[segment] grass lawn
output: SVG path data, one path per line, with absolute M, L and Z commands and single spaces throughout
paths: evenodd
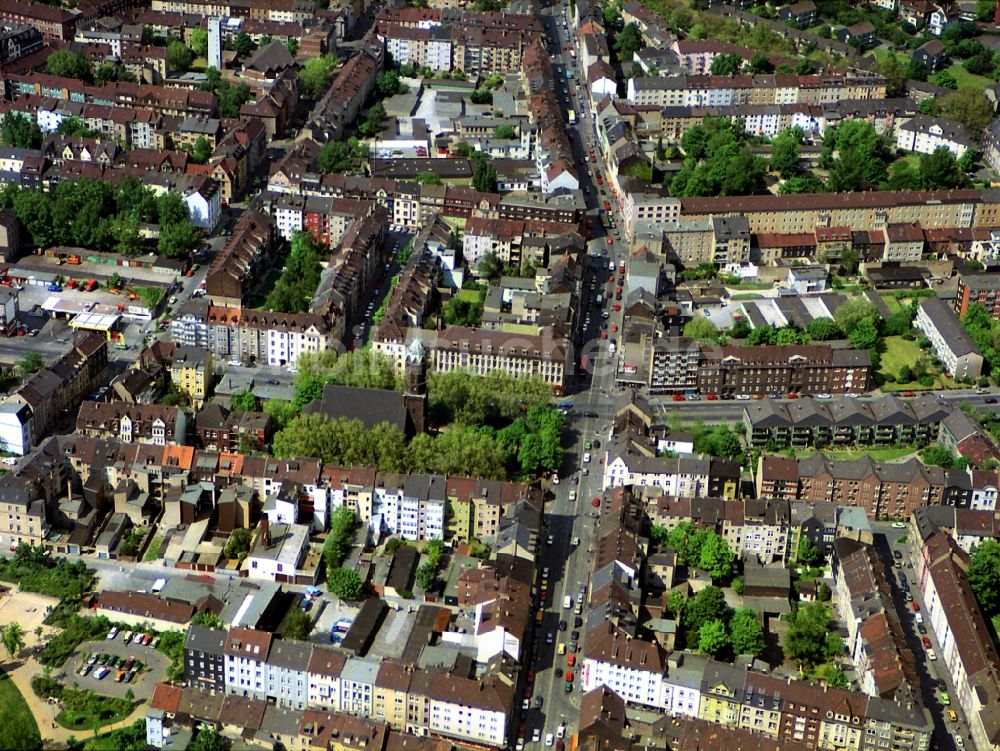
M 880 295 L 883 301 L 892 313 L 898 312 L 903 309 L 901 302 L 892 295 Z
M 925 355 L 916 342 L 907 340 L 900 336 L 890 336 L 883 339 L 885 350 L 881 355 L 880 371 L 884 374 L 889 373 L 894 375 L 898 373 L 903 365 L 911 366 Z M 886 300 L 887 304 L 892 308 L 892 303 Z
M 87 691 L 65 690 L 62 699 L 64 708 L 55 718 L 60 725 L 72 730 L 90 730 L 94 728 L 118 722 L 128 717 L 135 705 L 123 699 L 104 696 Z
M 947 70 L 954 76 L 959 88 L 973 87 L 981 91 L 994 82 L 990 79 L 969 73 L 960 63 L 954 62 Z
M 869 456 L 875 461 L 892 462 L 917 453 L 913 447 L 890 447 L 860 447 L 856 449 L 823 449 L 817 452 L 811 451 L 789 451 L 799 458 L 814 453 L 821 453 L 828 458 L 838 460 L 851 460 Z
M 160 556 L 160 549 L 164 540 L 164 536 L 156 536 L 151 543 L 147 550 L 146 554 L 143 559 L 146 562 L 156 561 Z
M 469 289 L 460 289 L 456 295 L 458 299 L 475 304 L 481 304 L 485 299 L 485 290 Z
M 899 167 L 905 164 L 911 172 L 915 172 L 919 169 L 920 159 L 918 154 L 911 153 L 898 158 L 891 164 L 889 166 L 890 173 L 894 173 Z
M 16 751 L 41 749 L 41 738 L 37 725 L 25 700 L 7 674 L 0 670 L 0 717 L 4 718 L 0 726 L 0 748 Z
M 251 309 L 262 308 L 268 296 L 275 286 L 278 280 L 282 275 L 282 269 L 278 268 L 272 268 L 268 273 L 267 277 L 260 283 L 250 298 L 246 307 Z
M 731 300 L 735 301 L 739 301 L 756 300 L 763 299 L 763 295 L 756 293 L 740 293 L 731 295 Z
M 908 64 L 910 57 L 906 54 L 891 50 L 885 49 L 880 47 L 873 50 L 876 60 L 880 63 L 890 58 L 895 57 L 904 67 Z

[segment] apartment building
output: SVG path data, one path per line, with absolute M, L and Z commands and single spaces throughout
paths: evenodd
M 47 538 L 50 527 L 45 508 L 45 498 L 35 498 L 27 486 L 19 483 L 0 484 L 0 546 L 7 550 L 15 550 L 20 543 L 41 546 Z
M 616 487 L 635 486 L 660 488 L 663 494 L 690 497 L 709 497 L 718 496 L 735 497 L 738 491 L 738 468 L 729 460 L 717 458 L 673 457 L 661 457 L 652 452 L 641 451 L 633 441 L 615 441 L 608 450 L 602 486 L 605 490 Z
M 961 123 L 923 115 L 916 115 L 896 128 L 896 147 L 903 151 L 929 155 L 939 148 L 947 148 L 956 159 L 961 158 L 968 149 L 976 147 L 976 140 Z
M 856 76 L 838 74 L 816 75 L 775 74 L 771 75 L 739 75 L 733 76 L 693 75 L 673 77 L 646 77 L 629 79 L 627 97 L 629 102 L 636 105 L 671 106 L 725 106 L 745 104 L 782 104 L 801 103 L 821 105 L 847 99 L 884 99 L 886 95 L 886 79 L 872 75 Z
M 177 407 L 152 404 L 131 404 L 124 402 L 100 402 L 87 400 L 82 402 L 77 414 L 76 427 L 77 432 L 91 437 L 113 437 L 125 443 L 149 443 L 160 446 L 185 443 L 187 439 L 187 421 L 185 413 Z
M 968 190 L 909 192 L 880 191 L 786 196 L 760 196 L 689 198 L 680 199 L 679 216 L 687 218 L 741 214 L 748 219 L 751 233 L 810 233 L 821 226 L 850 227 L 855 231 L 881 229 L 887 224 L 907 224 L 918 223 L 925 228 L 997 226 L 997 212 L 1000 207 L 1000 190 Z
M 980 274 L 960 274 L 958 282 L 955 303 L 955 312 L 960 317 L 964 317 L 971 305 L 976 304 L 985 308 L 992 318 L 1000 319 L 1000 280 L 994 273 L 984 273 Z
M 343 652 L 305 642 L 276 640 L 271 633 L 238 628 L 223 632 L 224 686 L 225 694 L 269 702 L 288 710 L 318 708 L 363 717 L 392 719 L 409 731 L 420 735 L 429 734 L 479 746 L 501 748 L 506 744 L 509 718 L 514 700 L 513 686 L 495 674 L 476 679 L 430 669 L 415 671 L 409 666 L 368 657 L 348 656 Z M 206 635 L 200 631 L 197 637 L 189 637 L 185 652 L 186 663 L 197 662 L 206 651 L 215 652 L 214 644 L 206 644 Z M 425 711 L 410 711 L 423 704 Z
M 927 337 L 945 371 L 957 379 L 977 379 L 983 372 L 984 358 L 955 313 L 943 299 L 936 297 L 920 302 L 913 326 Z
M 919 694 L 920 679 L 917 674 L 916 660 L 907 643 L 907 631 L 901 622 L 892 597 L 892 587 L 886 568 L 872 546 L 847 538 L 838 538 L 833 547 L 832 567 L 835 597 L 840 617 L 847 629 L 847 649 L 856 667 L 864 693 L 900 702 L 912 702 Z
M 791 393 L 803 395 L 822 394 L 864 393 L 869 390 L 871 363 L 870 356 L 866 351 L 833 349 L 827 345 L 765 346 L 726 345 L 717 347 L 702 347 L 698 372 L 698 391 L 702 394 L 715 394 L 724 398 L 739 396 L 781 396 Z
M 944 470 L 938 467 L 926 466 L 914 458 L 902 463 L 876 463 L 867 457 L 848 461 L 829 460 L 821 453 L 801 459 L 789 459 L 763 455 L 757 468 L 756 485 L 758 497 L 830 502 L 841 506 L 862 508 L 870 518 L 908 517 L 917 507 L 942 503 L 949 490 L 949 483 Z
M 334 78 L 327 92 L 317 103 L 309 114 L 301 134 L 322 142 L 341 138 L 345 127 L 354 122 L 363 104 L 373 89 L 378 75 L 381 71 L 384 63 L 384 45 L 365 43 L 343 66 Z
M 189 396 L 195 408 L 200 409 L 208 398 L 210 389 L 214 376 L 212 353 L 196 347 L 182 345 L 175 348 L 169 365 L 171 381 L 175 387 L 184 392 Z
M 101 384 L 108 361 L 108 344 L 103 335 L 95 332 L 82 337 L 69 352 L 47 367 L 34 374 L 15 392 L 0 402 L 0 441 L 7 451 L 20 455 L 27 453 L 50 430 L 64 410 L 73 410 L 82 402 L 85 395 L 90 393 Z
M 606 686 L 612 690 L 630 704 L 665 710 L 669 708 L 668 695 L 664 688 L 666 656 L 657 643 L 634 638 L 611 622 L 603 622 L 600 627 L 588 631 L 583 651 L 582 690 L 588 692 Z
M 0 7 L 0 21 L 11 24 L 22 24 L 34 27 L 47 39 L 53 39 L 69 42 L 74 38 L 78 18 L 80 14 L 44 3 L 27 0 L 9 0 Z
M 1000 661 L 987 624 L 970 587 L 967 574 L 970 563 L 969 557 L 952 538 L 942 531 L 937 531 L 925 540 L 914 561 L 915 572 L 923 597 L 925 623 L 933 631 L 940 649 L 940 661 L 947 672 L 955 691 L 953 698 L 962 709 L 971 729 L 973 745 L 977 748 L 993 748 L 1000 743 Z
M 768 447 L 774 450 L 829 445 L 835 446 L 923 444 L 936 440 L 942 423 L 952 412 L 952 408 L 940 398 L 927 395 L 911 399 L 900 399 L 892 394 L 864 401 L 848 397 L 820 400 L 810 397 L 786 401 L 767 399 L 751 402 L 744 409 L 743 420 L 748 446 L 760 448 Z

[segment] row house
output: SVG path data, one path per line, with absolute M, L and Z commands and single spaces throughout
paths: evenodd
M 513 687 L 502 676 L 488 675 L 478 680 L 456 674 L 416 669 L 403 663 L 356 656 L 310 643 L 274 639 L 271 633 L 235 627 L 226 632 L 220 649 L 219 641 L 200 631 L 185 644 L 185 683 L 189 686 L 218 687 L 218 652 L 222 657 L 223 690 L 228 695 L 268 702 L 289 710 L 320 709 L 390 722 L 393 727 L 420 735 L 430 734 L 483 747 L 502 748 L 506 743 L 514 696 Z
M 923 115 L 917 115 L 897 127 L 896 134 L 896 147 L 903 151 L 925 154 L 930 154 L 940 148 L 945 148 L 957 159 L 961 158 L 968 149 L 976 147 L 976 140 L 961 123 Z
M 804 395 L 825 394 L 860 394 L 868 391 L 871 373 L 871 359 L 867 351 L 834 349 L 827 345 L 813 345 L 789 346 L 750 346 L 730 345 L 706 347 L 701 348 L 698 372 L 698 392 L 702 394 L 714 394 L 724 398 L 740 396 L 782 396 L 792 393 Z
M 76 420 L 77 433 L 93 437 L 114 437 L 125 443 L 149 443 L 160 446 L 185 443 L 187 438 L 187 423 L 185 413 L 177 407 L 148 404 L 131 404 L 124 402 L 103 402 L 87 400 L 81 403 Z
M 256 451 L 264 451 L 269 445 L 274 432 L 274 422 L 267 413 L 230 410 L 218 404 L 209 404 L 195 416 L 195 432 L 200 446 L 208 450 L 228 452 L 240 451 L 243 447 Z
M 892 585 L 885 566 L 872 546 L 847 538 L 840 538 L 833 543 L 834 554 L 831 559 L 835 598 L 841 620 L 847 625 L 847 649 L 857 668 L 862 689 L 868 695 L 903 702 L 912 701 L 919 693 L 919 680 L 916 669 L 916 660 L 907 643 L 907 632 L 901 622 L 892 597 Z
M 970 555 L 983 541 L 1000 537 L 1000 518 L 991 510 L 946 506 L 934 506 L 917 509 L 910 520 L 910 527 L 922 542 L 940 530 L 951 536 L 959 547 Z M 996 482 L 995 471 L 984 472 L 976 470 L 971 473 L 992 475 L 991 479 L 985 482 L 980 478 L 972 477 L 974 485 L 985 485 L 991 490 L 995 489 Z
M 76 79 L 54 76 L 43 73 L 34 72 L 22 75 L 12 74 L 8 79 L 11 92 L 17 95 L 31 94 L 65 100 L 152 109 L 165 115 L 182 116 L 213 116 L 216 111 L 216 102 L 214 94 L 198 90 L 180 89 L 154 85 L 119 82 L 108 83 L 102 86 L 92 86 Z
M 738 491 L 738 469 L 731 460 L 716 457 L 700 458 L 683 456 L 665 457 L 656 456 L 655 452 L 640 452 L 633 442 L 616 442 L 607 453 L 602 485 L 603 489 L 628 486 L 653 487 L 660 489 L 663 494 L 696 497 L 735 497 Z
M 912 399 L 901 399 L 892 394 L 863 401 L 847 397 L 824 400 L 808 397 L 784 401 L 766 399 L 747 404 L 743 411 L 743 420 L 748 446 L 774 450 L 832 445 L 837 446 L 914 444 L 925 444 L 936 440 L 942 421 L 952 413 L 952 408 L 939 397 L 923 396 Z
M 214 305 L 238 308 L 242 305 L 243 298 L 266 273 L 278 244 L 276 226 L 268 215 L 253 211 L 246 211 L 241 216 L 229 238 L 210 266 L 206 278 L 206 296 Z
M 412 540 L 444 539 L 446 502 L 446 479 L 441 476 L 415 474 L 399 475 L 391 473 L 379 473 L 376 477 L 373 499 L 373 504 L 369 525 L 376 534 L 384 533 Z
M 31 26 L 37 29 L 46 40 L 72 41 L 80 14 L 59 7 L 31 0 L 9 0 L 0 9 L 0 20 L 7 24 L 14 24 Z
M 6 451 L 19 455 L 27 453 L 56 423 L 63 413 L 77 409 L 84 398 L 101 384 L 108 361 L 108 343 L 101 334 L 91 333 L 82 338 L 65 355 L 33 375 L 16 391 L 0 402 L 0 438 Z
M 886 95 L 886 80 L 875 75 L 854 76 L 847 74 L 807 75 L 783 74 L 767 75 L 647 77 L 629 79 L 627 95 L 628 102 L 639 105 L 674 106 L 721 106 L 751 104 L 824 104 L 853 99 L 884 99 Z
M 876 463 L 868 457 L 847 461 L 830 460 L 820 453 L 806 458 L 792 459 L 762 455 L 756 474 L 757 497 L 830 502 L 840 506 L 861 508 L 870 518 L 879 519 L 909 516 L 917 507 L 943 503 L 951 498 L 951 486 L 944 469 L 924 465 L 914 458 L 902 463 Z
M 954 688 L 954 700 L 962 709 L 971 730 L 973 745 L 977 748 L 993 748 L 1000 744 L 1000 659 L 979 605 L 969 583 L 968 574 L 970 558 L 949 535 L 939 530 L 926 539 L 914 558 L 915 575 L 922 593 L 924 619 L 929 629 L 933 631 L 940 649 L 940 658 Z
M 344 129 L 354 121 L 368 96 L 374 88 L 377 76 L 381 72 L 384 61 L 384 46 L 380 43 L 377 47 L 369 44 L 359 50 L 347 61 L 334 78 L 327 92 L 317 103 L 308 116 L 302 134 L 321 142 L 338 139 L 342 136 Z

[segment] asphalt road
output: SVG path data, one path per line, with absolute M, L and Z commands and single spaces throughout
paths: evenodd
M 962 710 L 957 701 L 958 693 L 952 684 L 942 657 L 943 653 L 933 631 L 925 620 L 924 627 L 926 634 L 920 634 L 912 602 L 919 606 L 921 614 L 926 612 L 914 570 L 913 563 L 920 550 L 907 535 L 908 529 L 893 528 L 889 522 L 872 522 L 877 550 L 892 573 L 893 598 L 907 634 L 909 645 L 915 657 L 923 704 L 930 710 L 935 726 L 934 747 L 940 751 L 969 749 L 973 748 L 969 726 Z M 959 721 L 953 723 L 946 718 L 946 708 L 941 699 L 943 690 L 950 697 L 950 704 L 946 707 L 955 711 Z M 922 642 L 924 636 L 930 639 L 936 658 L 933 662 Z M 907 601 L 906 594 L 900 583 L 900 574 L 905 575 L 911 602 Z M 962 747 L 958 745 L 956 738 L 961 738 Z M 900 558 L 894 557 L 898 551 Z
M 576 731 L 579 719 L 581 677 L 578 664 L 571 668 L 566 663 L 576 616 L 572 608 L 563 609 L 564 597 L 571 596 L 574 607 L 580 600 L 580 585 L 589 586 L 597 511 L 591 504 L 592 497 L 600 496 L 604 449 L 616 404 L 622 397 L 613 391 L 613 369 L 605 365 L 609 361 L 606 342 L 591 360 L 601 359 L 603 367 L 593 367 L 574 393 L 569 418 L 570 447 L 566 450 L 559 484 L 550 487 L 554 497 L 547 505 L 545 515 L 547 526 L 539 566 L 549 569 L 542 625 L 534 631 L 533 647 L 538 653 L 528 664 L 534 675 L 530 710 L 522 711 L 527 749 L 544 747 L 548 734 L 556 735 L 561 723 L 566 722 L 566 739 Z M 596 184 L 594 171 L 601 168 L 583 158 L 586 149 L 593 148 L 596 156 L 600 154 L 589 115 L 589 104 L 578 98 L 576 85 L 582 73 L 562 47 L 571 41 L 572 18 L 563 29 L 565 2 L 542 8 L 542 17 L 551 40 L 560 103 L 578 114 L 573 144 L 595 237 L 604 236 L 597 209 L 607 199 L 616 212 L 615 202 Z M 608 295 L 609 259 L 616 264 L 627 261 L 625 245 L 617 241 L 603 244 L 608 255 L 592 259 L 585 276 L 586 303 L 579 341 L 598 339 L 604 323 L 609 331 L 607 343 L 616 337 L 610 327 L 621 326 L 621 313 L 615 313 L 606 302 L 603 308 L 596 304 L 597 294 Z M 601 448 L 592 448 L 590 462 L 584 462 L 585 442 L 599 440 Z M 565 690 L 567 669 L 575 675 L 570 693 Z M 566 87 L 565 69 L 573 68 L 573 86 Z M 584 633 L 579 636 L 577 658 L 582 657 Z M 557 655 L 559 643 L 566 644 L 566 655 Z M 536 728 L 541 739 L 535 744 L 531 740 Z M 576 491 L 576 501 L 569 501 L 570 491 Z M 566 621 L 565 631 L 559 630 L 560 621 Z M 542 700 L 541 708 L 535 707 L 539 696 Z M 616 218 L 617 226 L 622 226 L 621 217 Z

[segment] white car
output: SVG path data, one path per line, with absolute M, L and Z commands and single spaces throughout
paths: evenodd
M 565 735 L 566 728 L 565 724 L 561 724 L 557 729 L 556 734 L 557 739 L 563 739 Z
M 536 743 L 541 740 L 541 733 L 539 728 L 534 728 L 532 736 L 532 741 L 530 742 Z
M 119 631 L 118 631 L 117 627 L 113 627 L 106 636 L 107 640 L 111 640 L 115 639 Z
M 554 745 L 554 735 L 551 733 L 547 733 L 545 737 L 545 746 L 550 747 Z
M 586 452 L 583 457 L 583 462 L 588 464 L 591 460 L 591 454 L 588 452 Z
M 557 474 L 552 475 L 552 484 L 554 485 L 558 485 L 560 484 L 560 480 Z

